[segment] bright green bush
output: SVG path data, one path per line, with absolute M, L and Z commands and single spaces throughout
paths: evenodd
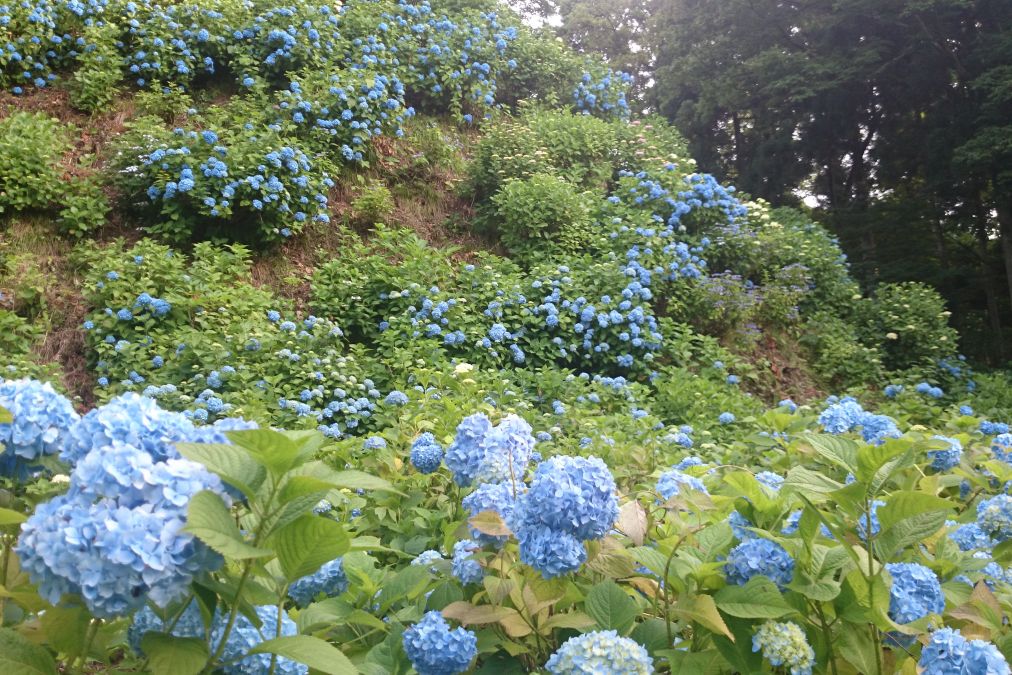
M 859 339 L 855 327 L 832 313 L 827 311 L 817 313 L 808 318 L 801 336 L 801 342 L 809 351 L 813 370 L 832 388 L 848 388 L 872 382 L 882 382 L 885 372 L 880 351 L 875 347 L 865 346 Z
M 546 253 L 557 247 L 562 250 L 580 250 L 581 241 L 586 239 L 589 228 L 589 211 L 586 197 L 571 184 L 550 174 L 539 173 L 527 178 L 507 181 L 492 198 L 497 218 L 497 228 L 506 247 L 513 253 L 528 257 L 535 253 Z
M 15 112 L 0 121 L 0 214 L 33 209 L 47 209 L 60 201 L 64 194 L 61 164 L 64 155 L 69 148 L 69 130 L 58 121 L 39 113 Z
M 379 182 L 375 182 L 363 186 L 351 203 L 353 216 L 359 222 L 370 225 L 380 222 L 384 222 L 393 212 L 395 205 L 391 192 L 385 185 Z
M 896 371 L 914 368 L 933 368 L 939 360 L 952 354 L 957 348 L 957 334 L 949 324 L 949 312 L 945 311 L 944 301 L 934 289 L 915 281 L 896 284 L 885 284 L 878 287 L 872 297 L 864 300 L 855 307 L 855 324 L 859 338 L 864 345 L 880 350 L 883 356 L 883 364 L 887 369 Z

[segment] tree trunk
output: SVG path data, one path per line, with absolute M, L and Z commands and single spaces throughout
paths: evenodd
M 983 203 L 979 201 L 976 211 L 976 233 L 978 252 L 981 265 L 981 284 L 985 294 L 987 313 L 997 353 L 988 355 L 992 363 L 1000 364 L 1005 362 L 1005 346 L 1002 332 L 1001 313 L 998 300 L 998 294 L 991 271 L 988 232 L 988 219 Z M 988 346 L 992 343 L 989 339 Z

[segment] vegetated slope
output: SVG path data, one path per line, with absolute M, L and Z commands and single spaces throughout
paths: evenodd
M 255 614 L 278 633 L 315 634 L 316 657 L 293 647 L 281 655 L 317 665 L 348 658 L 366 672 L 445 672 L 426 659 L 456 657 L 455 669 L 568 671 L 581 643 L 549 656 L 578 631 L 630 667 L 752 672 L 777 659 L 776 636 L 790 638 L 800 673 L 811 659 L 861 669 L 881 658 L 885 608 L 851 611 L 862 588 L 878 603 L 888 581 L 880 565 L 865 573 L 846 560 L 912 561 L 916 544 L 939 532 L 964 478 L 972 500 L 1008 471 L 983 459 L 1009 410 L 1011 386 L 999 375 L 976 377 L 957 354 L 957 340 L 937 293 L 916 283 L 885 286 L 872 298 L 860 297 L 834 238 L 798 212 L 771 209 L 698 172 L 678 132 L 656 118 L 629 119 L 624 78 L 490 5 L 356 1 L 342 6 L 217 2 L 147 5 L 114 1 L 6 7 L 0 126 L 0 206 L 3 210 L 1 344 L 7 365 L 0 401 L 15 414 L 3 476 L 19 523 L 39 505 L 20 540 L 5 530 L 4 551 L 19 558 L 17 621 L 27 626 L 44 603 L 66 600 L 82 642 L 47 634 L 42 658 L 157 667 L 183 652 L 210 669 L 268 672 L 271 659 L 246 653 L 267 637 L 250 621 Z M 129 536 L 82 550 L 55 522 L 126 523 L 135 531 L 171 532 L 144 550 Z M 938 545 L 950 596 L 970 603 L 960 575 L 980 581 L 983 563 Z M 446 636 L 432 609 L 481 630 L 481 655 L 462 631 L 456 652 L 403 630 Z M 20 377 L 59 378 L 89 413 L 78 420 L 65 398 Z M 887 500 L 878 550 L 860 529 L 877 497 Z M 203 624 L 235 634 L 244 644 L 200 640 Z M 841 655 L 832 645 L 859 628 L 869 638 Z M 887 414 L 872 414 L 852 399 L 820 399 L 849 391 Z M 805 632 L 761 622 L 796 614 Z M 140 639 L 169 622 L 177 638 Z M 143 467 L 126 484 L 115 476 L 121 466 Z M 62 483 L 49 480 L 54 468 L 71 476 L 67 495 Z M 788 589 L 795 560 L 806 576 Z M 753 608 L 752 591 L 775 610 Z M 692 652 L 670 649 L 691 636 Z

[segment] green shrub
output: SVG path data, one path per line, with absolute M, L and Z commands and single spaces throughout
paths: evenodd
M 363 224 L 373 224 L 385 221 L 392 213 L 395 207 L 394 201 L 390 191 L 382 182 L 372 182 L 362 187 L 351 204 L 354 219 Z
M 957 348 L 957 333 L 949 325 L 949 312 L 945 310 L 944 301 L 935 289 L 917 282 L 879 285 L 872 297 L 862 300 L 855 309 L 855 321 L 858 337 L 865 346 L 881 350 L 884 368 L 891 371 L 904 370 L 917 367 L 933 369 L 939 360 L 953 354 Z
M 578 250 L 589 228 L 589 212 L 585 195 L 567 181 L 546 173 L 538 173 L 526 179 L 515 179 L 506 182 L 500 191 L 493 196 L 492 201 L 496 211 L 498 229 L 505 246 L 515 254 L 528 255 L 554 248 L 553 244 L 564 249 Z
M 883 381 L 884 373 L 881 354 L 877 348 L 863 345 L 859 339 L 855 327 L 829 311 L 816 313 L 805 323 L 800 342 L 808 349 L 813 369 L 828 386 L 835 388 L 845 388 Z
M 47 209 L 61 200 L 65 192 L 61 168 L 62 157 L 69 148 L 68 129 L 58 121 L 39 113 L 19 112 L 14 113 L 0 121 L 0 213 L 21 211 L 31 209 Z
M 85 27 L 82 38 L 88 43 L 78 58 L 79 66 L 72 76 L 71 93 L 71 102 L 76 108 L 89 112 L 94 112 L 106 106 L 118 96 L 119 91 L 117 86 L 122 78 L 122 58 L 116 46 L 116 41 L 119 36 L 119 27 L 113 22 L 91 24 Z

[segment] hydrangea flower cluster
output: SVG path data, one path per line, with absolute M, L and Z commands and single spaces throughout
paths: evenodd
M 324 564 L 314 573 L 301 578 L 292 583 L 287 592 L 298 607 L 306 607 L 319 596 L 331 597 L 343 594 L 348 587 L 348 580 L 343 567 L 343 561 L 340 557 Z
M 492 511 L 499 515 L 505 524 L 511 522 L 513 518 L 513 513 L 516 502 L 513 487 L 507 483 L 482 483 L 471 493 L 462 500 L 462 504 L 472 517 L 484 511 Z M 475 540 L 483 544 L 501 545 L 507 541 L 507 536 L 488 535 L 480 532 L 474 527 L 470 527 L 471 536 Z
M 680 494 L 682 489 L 688 488 L 705 494 L 709 494 L 705 484 L 698 478 L 691 476 L 676 468 L 672 468 L 661 475 L 656 486 L 656 490 L 664 500 L 668 500 Z
M 929 450 L 926 455 L 932 460 L 931 463 L 932 468 L 941 471 L 952 469 L 959 464 L 962 454 L 962 443 L 957 439 L 940 435 L 936 435 L 931 438 L 948 444 L 948 448 L 941 450 Z
M 105 618 L 123 616 L 141 607 L 148 598 L 163 607 L 183 596 L 195 575 L 220 564 L 221 559 L 183 529 L 189 500 L 198 492 L 211 489 L 226 498 L 223 483 L 200 465 L 184 459 L 160 457 L 120 440 L 96 445 L 80 459 L 71 475 L 69 492 L 39 506 L 24 525 L 16 549 L 22 564 L 46 599 L 56 605 L 64 595 L 79 595 L 95 616 Z
M 896 622 L 902 624 L 909 623 L 932 613 L 940 614 L 944 610 L 945 600 L 938 578 L 932 570 L 917 563 L 889 563 L 885 565 L 892 578 L 892 585 L 890 591 L 890 601 L 889 616 Z
M 1011 669 L 1004 656 L 992 643 L 981 640 L 967 640 L 958 629 L 943 627 L 933 632 L 927 645 L 923 647 L 918 665 L 925 675 L 973 675 L 977 674 L 996 675 L 1009 675 Z
M 273 605 L 255 606 L 256 614 L 260 622 L 260 627 L 255 626 L 251 620 L 240 612 L 226 641 L 221 657 L 222 662 L 227 663 L 220 670 L 226 675 L 268 675 L 271 671 L 272 653 L 247 654 L 251 649 L 266 641 L 275 637 L 275 628 L 278 624 L 279 614 L 278 606 Z M 284 675 L 307 675 L 309 670 L 307 666 L 279 656 L 272 672 Z M 216 613 L 211 633 L 211 643 L 216 646 L 221 642 L 227 623 L 220 610 Z M 296 624 L 283 610 L 280 616 L 281 636 L 292 636 L 298 633 Z
M 1012 497 L 1004 494 L 998 494 L 977 504 L 977 524 L 983 532 L 1000 543 L 1012 538 Z
M 411 462 L 418 471 L 424 474 L 432 473 L 438 470 L 443 458 L 443 448 L 435 439 L 432 433 L 426 431 L 414 441 L 411 447 L 410 454 Z
M 652 659 L 645 648 L 630 638 L 623 637 L 613 630 L 589 632 L 570 638 L 549 658 L 544 668 L 553 675 L 595 675 L 603 673 L 621 673 L 625 675 L 649 675 L 654 672 Z
M 992 441 L 991 446 L 991 450 L 995 458 L 1008 463 L 1012 463 L 1012 434 L 1005 432 L 996 436 Z
M 590 458 L 557 456 L 542 462 L 535 471 L 529 490 L 520 496 L 510 524 L 519 541 L 521 561 L 540 571 L 546 579 L 574 571 L 586 560 L 586 553 L 582 542 L 603 537 L 613 526 L 618 516 L 618 510 L 614 479 L 604 462 L 595 456 Z
M 882 443 L 888 438 L 897 438 L 902 435 L 893 420 L 887 416 L 867 412 L 853 397 L 845 397 L 836 402 L 831 399 L 831 404 L 819 415 L 819 422 L 828 433 L 837 434 L 847 433 L 859 429 L 865 442 L 877 445 Z
M 0 406 L 8 410 L 13 418 L 11 423 L 0 424 L 0 476 L 21 478 L 25 472 L 43 457 L 57 454 L 66 443 L 79 418 L 69 401 L 54 390 L 50 384 L 27 379 L 5 381 L 0 378 Z
M 509 483 L 515 487 L 523 482 L 536 442 L 529 424 L 517 415 L 507 415 L 495 427 L 483 413 L 477 413 L 463 419 L 457 427 L 454 441 L 446 451 L 445 463 L 453 473 L 454 479 L 459 485 L 466 486 L 476 480 L 488 483 Z
M 402 642 L 406 654 L 419 675 L 454 675 L 466 671 L 477 654 L 477 638 L 474 633 L 461 627 L 451 630 L 449 625 L 438 611 L 428 611 L 421 620 L 404 631 Z
M 728 552 L 724 568 L 726 577 L 729 583 L 744 585 L 754 576 L 765 576 L 782 588 L 792 581 L 794 570 L 794 561 L 786 550 L 775 542 L 760 538 L 747 538 Z
M 573 92 L 574 107 L 579 111 L 589 114 L 598 114 L 605 117 L 627 118 L 629 114 L 629 108 L 626 98 L 627 89 L 632 82 L 632 76 L 626 73 L 608 70 L 602 73 L 584 72 L 579 82 Z
M 781 622 L 767 621 L 758 628 L 753 636 L 752 647 L 754 652 L 762 652 L 763 657 L 773 666 L 786 668 L 791 675 L 811 675 L 815 660 L 815 653 L 809 643 L 803 630 L 795 622 Z
M 452 574 L 463 584 L 480 583 L 484 575 L 484 571 L 479 562 L 473 555 L 480 550 L 481 546 L 477 541 L 466 539 L 455 543 L 452 558 Z

